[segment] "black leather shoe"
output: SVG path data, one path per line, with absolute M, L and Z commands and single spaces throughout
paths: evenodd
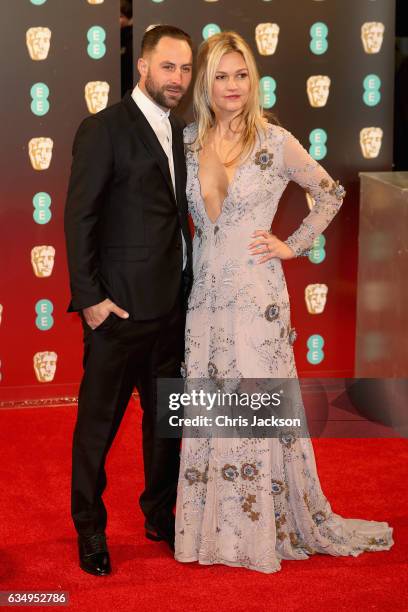
M 174 515 L 170 515 L 151 521 L 146 520 L 145 525 L 145 534 L 147 538 L 153 541 L 165 541 L 171 550 L 174 552 L 175 548 L 175 520 Z
M 78 540 L 80 567 L 84 571 L 97 576 L 103 576 L 111 573 L 111 569 L 109 553 L 106 542 L 105 534 L 101 533 L 98 533 L 90 536 L 79 536 Z

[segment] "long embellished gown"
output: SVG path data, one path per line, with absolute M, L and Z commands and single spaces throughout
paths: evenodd
M 344 190 L 307 152 L 292 134 L 280 126 L 268 125 L 266 134 L 259 136 L 252 154 L 236 171 L 218 217 L 214 223 L 208 218 L 200 187 L 197 154 L 190 145 L 196 137 L 196 124 L 190 124 L 184 131 L 188 171 L 187 190 L 189 206 L 195 227 L 193 246 L 194 283 L 189 301 L 186 325 L 185 377 L 192 379 L 297 378 L 293 347 L 297 332 L 291 327 L 289 298 L 280 258 L 274 258 L 258 266 L 247 248 L 256 229 L 269 229 L 283 191 L 291 179 L 302 186 L 314 199 L 315 204 L 300 226 L 286 241 L 297 256 L 306 254 L 316 236 L 323 232 L 342 204 Z M 356 556 L 365 551 L 388 550 L 393 544 L 391 527 L 384 522 L 344 518 L 334 513 L 320 486 L 311 439 L 290 435 L 277 438 L 183 438 L 176 515 L 175 557 L 178 561 L 241 566 L 267 573 L 279 571 L 281 559 L 306 559 L 313 553 Z

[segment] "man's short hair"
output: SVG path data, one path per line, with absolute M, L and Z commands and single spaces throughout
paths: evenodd
M 168 37 L 186 41 L 193 52 L 193 43 L 189 34 L 177 27 L 169 25 L 157 25 L 144 33 L 141 45 L 141 54 L 142 56 L 154 50 L 162 37 Z

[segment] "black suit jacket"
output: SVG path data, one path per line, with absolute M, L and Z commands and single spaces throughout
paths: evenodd
M 183 125 L 178 119 L 171 117 L 176 188 L 174 193 L 167 157 L 148 122 L 128 92 L 121 102 L 85 119 L 79 127 L 73 146 L 73 160 L 65 212 L 65 230 L 72 299 L 68 311 L 77 311 L 100 302 L 108 297 L 139 321 L 162 316 L 171 310 L 184 284 L 186 292 L 191 284 L 191 239 L 188 221 L 186 194 L 186 171 L 182 131 Z M 183 255 L 181 229 L 186 243 L 188 259 L 183 281 L 182 268 Z

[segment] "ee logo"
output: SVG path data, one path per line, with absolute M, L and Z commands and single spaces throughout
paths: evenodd
M 31 110 L 34 114 L 38 116 L 42 116 L 49 112 L 50 105 L 48 99 L 49 93 L 49 89 L 47 85 L 43 83 L 36 83 L 31 87 L 30 94 L 32 99 L 31 106 Z
M 260 91 L 261 103 L 263 107 L 267 109 L 271 108 L 275 105 L 276 101 L 276 96 L 275 92 L 276 88 L 276 80 L 269 76 L 265 76 L 260 79 Z
M 327 132 L 323 129 L 317 128 L 311 131 L 309 136 L 309 140 L 311 144 L 309 151 L 310 155 L 316 160 L 320 160 L 324 158 L 327 154 L 327 149 L 326 145 L 327 141 Z
M 363 84 L 364 90 L 363 99 L 364 103 L 368 106 L 376 106 L 380 102 L 381 98 L 381 92 L 379 91 L 381 87 L 381 79 L 377 75 L 373 74 L 368 74 L 364 79 Z
M 323 348 L 324 344 L 324 340 L 322 336 L 318 334 L 314 334 L 309 337 L 307 341 L 307 345 L 308 349 L 307 358 L 308 362 L 314 365 L 316 365 L 322 362 L 324 358 L 324 353 Z
M 212 36 L 216 34 L 221 32 L 221 31 L 220 27 L 216 24 L 210 23 L 205 26 L 202 31 L 202 35 L 204 40 L 206 40 Z
M 30 0 L 33 5 L 39 6 L 45 3 L 47 1 L 45 0 Z
M 310 48 L 311 52 L 317 55 L 323 54 L 327 51 L 328 47 L 328 43 L 327 39 L 328 33 L 328 28 L 326 24 L 322 22 L 316 22 L 311 26 L 310 31 L 311 40 L 310 43 Z
M 33 217 L 34 221 L 38 224 L 47 224 L 50 220 L 52 215 L 50 210 L 51 202 L 51 198 L 49 194 L 45 192 L 39 192 L 34 195 L 33 200 L 32 199 L 34 208 Z
M 321 264 L 320 263 L 325 260 L 326 254 L 325 248 L 326 240 L 323 233 L 315 238 L 308 257 L 310 262 L 317 264 Z
M 36 327 L 42 331 L 46 331 L 52 328 L 54 321 L 52 314 L 53 310 L 53 306 L 52 302 L 46 299 L 42 299 L 37 302 L 35 307 L 35 311 L 37 315 L 36 320 Z
M 93 59 L 100 59 L 105 55 L 106 51 L 105 38 L 106 40 L 106 32 L 102 27 L 98 26 L 93 26 L 88 30 L 87 35 L 88 43 L 87 51 L 89 56 Z

